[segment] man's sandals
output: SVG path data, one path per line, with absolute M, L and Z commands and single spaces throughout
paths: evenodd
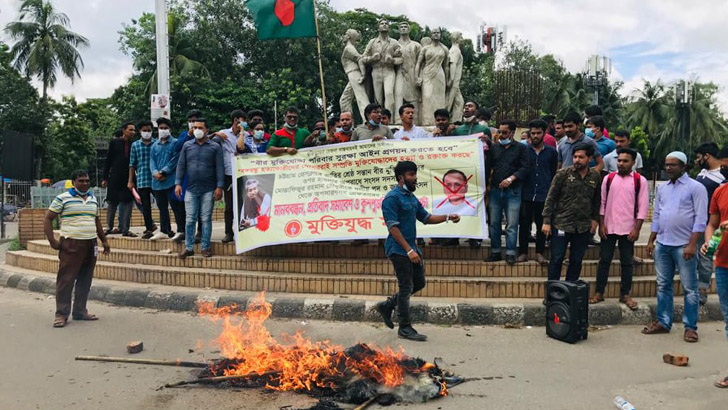
M 656 322 L 653 322 L 649 325 L 643 328 L 642 333 L 645 334 L 649 335 L 654 334 L 660 334 L 669 333 L 670 331 L 662 326 L 659 322 L 655 321 Z
M 630 296 L 622 296 L 619 300 L 620 302 L 625 304 L 630 310 L 637 310 L 638 304 L 637 302 L 633 300 Z M 596 292 L 589 300 L 589 304 L 596 304 L 604 301 L 605 300 L 602 294 Z
M 67 323 L 67 319 L 59 316 L 54 319 L 53 326 L 55 328 L 60 328 L 65 327 L 65 326 Z
M 714 383 L 715 387 L 723 389 L 728 388 L 728 377 L 723 378 L 723 379 L 716 382 Z
M 87 313 L 82 313 L 84 314 L 73 314 L 72 316 L 73 320 L 78 321 L 93 321 L 98 320 L 98 317 L 95 315 Z

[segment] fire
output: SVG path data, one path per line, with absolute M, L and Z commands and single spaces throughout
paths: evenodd
M 311 341 L 298 332 L 292 335 L 284 335 L 281 343 L 275 340 L 263 324 L 271 314 L 271 305 L 265 301 L 265 293 L 260 293 L 245 310 L 240 310 L 235 306 L 216 308 L 210 303 L 200 303 L 199 314 L 216 322 L 222 321 L 222 332 L 213 342 L 220 346 L 221 354 L 233 364 L 224 371 L 224 375 L 270 375 L 266 387 L 275 390 L 303 390 L 310 391 L 316 388 L 337 388 L 342 383 L 355 377 L 374 381 L 382 386 L 396 387 L 404 383 L 405 373 L 420 373 L 428 371 L 432 365 L 428 364 L 417 369 L 410 369 L 404 364 L 407 358 L 402 350 L 396 352 L 389 348 L 379 348 L 375 346 L 358 344 L 354 353 L 345 349 L 328 341 Z

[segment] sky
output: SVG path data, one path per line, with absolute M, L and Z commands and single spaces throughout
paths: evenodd
M 570 72 L 582 72 L 590 54 L 610 56 L 613 66 L 612 79 L 624 81 L 623 93 L 629 96 L 645 79 L 653 81 L 659 79 L 668 84 L 680 79 L 695 78 L 703 82 L 713 81 L 720 86 L 719 101 L 722 111 L 728 114 L 728 40 L 728 33 L 722 16 L 728 16 L 728 0 L 701 0 L 688 9 L 687 2 L 675 0 L 611 0 L 607 2 L 583 0 L 521 0 L 517 1 L 463 0 L 330 0 L 331 6 L 340 11 L 364 7 L 374 12 L 408 16 L 421 24 L 442 27 L 463 32 L 466 38 L 475 38 L 481 24 L 507 26 L 509 40 L 520 39 L 529 41 L 538 54 L 554 54 Z M 132 74 L 131 59 L 119 51 L 118 32 L 124 23 L 140 16 L 142 12 L 154 10 L 154 0 L 54 0 L 55 7 L 69 16 L 72 29 L 90 39 L 91 47 L 83 51 L 85 66 L 81 78 L 74 83 L 60 78 L 51 96 L 74 95 L 80 99 L 108 96 Z M 20 0 L 0 0 L 0 27 L 16 19 Z M 3 32 L 0 38 L 9 41 Z

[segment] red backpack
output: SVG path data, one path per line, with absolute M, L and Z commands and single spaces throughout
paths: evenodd
M 637 219 L 638 209 L 638 195 L 640 190 L 641 180 L 641 176 L 638 172 L 634 172 L 635 199 L 634 204 L 634 218 Z M 613 180 L 618 173 L 616 172 L 611 172 L 607 177 L 606 193 L 605 198 L 605 204 L 610 190 L 611 184 Z

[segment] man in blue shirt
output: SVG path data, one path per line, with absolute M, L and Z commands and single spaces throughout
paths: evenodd
M 543 219 L 542 212 L 552 180 L 557 170 L 558 162 L 558 153 L 555 148 L 544 144 L 543 140 L 548 124 L 542 120 L 534 120 L 529 124 L 531 141 L 527 149 L 530 165 L 527 170 L 527 176 L 522 186 L 521 195 L 522 201 L 520 210 L 519 233 L 519 255 L 516 262 L 523 262 L 528 261 L 528 247 L 532 224 L 536 222 L 536 261 L 543 265 L 549 262 L 544 256 L 546 238 L 542 231 Z
M 182 181 L 187 176 L 187 190 L 185 194 L 186 222 L 186 229 L 185 250 L 178 255 L 183 259 L 194 254 L 194 241 L 193 237 L 198 213 L 202 227 L 202 253 L 204 257 L 211 257 L 212 253 L 210 241 L 212 228 L 212 214 L 214 201 L 222 198 L 224 183 L 224 165 L 222 149 L 220 145 L 209 140 L 207 120 L 199 117 L 193 126 L 193 133 L 195 140 L 186 142 L 180 152 L 176 175 L 176 181 L 175 193 L 179 198 L 182 194 Z
M 399 337 L 416 341 L 426 341 L 426 336 L 418 333 L 411 325 L 409 306 L 410 296 L 425 287 L 424 267 L 420 249 L 416 246 L 416 220 L 428 224 L 437 224 L 450 221 L 459 222 L 460 218 L 458 214 L 432 215 L 427 212 L 413 193 L 417 186 L 417 165 L 409 161 L 400 161 L 395 167 L 394 171 L 397 184 L 385 197 L 382 204 L 382 210 L 385 222 L 389 230 L 389 234 L 385 242 L 385 251 L 388 258 L 392 261 L 398 282 L 399 292 L 377 305 L 377 309 L 382 316 L 385 324 L 393 330 L 394 326 L 391 318 L 394 308 L 398 307 L 399 317 Z
M 152 189 L 159 211 L 161 228 L 159 233 L 151 238 L 155 240 L 167 237 L 178 239 L 184 237 L 185 217 L 184 204 L 174 197 L 174 186 L 178 157 L 174 149 L 177 139 L 171 136 L 171 123 L 169 119 L 162 117 L 157 120 L 159 139 L 153 144 L 150 155 L 150 169 L 152 176 Z M 177 227 L 177 235 L 172 231 L 170 222 L 169 207 L 171 207 L 174 214 Z
M 698 241 L 705 231 L 708 214 L 708 197 L 706 188 L 700 183 L 689 177 L 686 173 L 687 156 L 681 152 L 676 151 L 666 155 L 665 168 L 669 181 L 658 188 L 654 204 L 652 228 L 647 247 L 648 254 L 654 257 L 657 280 L 657 320 L 641 331 L 645 334 L 669 333 L 673 322 L 673 281 L 676 268 L 684 291 L 684 341 L 691 343 L 698 342 L 697 327 L 699 308 L 698 280 L 696 250 Z
M 153 143 L 152 139 L 153 125 L 151 121 L 142 121 L 137 125 L 140 131 L 141 139 L 134 142 L 131 146 L 130 152 L 129 177 L 127 186 L 130 191 L 136 188 L 138 194 L 141 200 L 141 208 L 146 229 L 142 237 L 144 239 L 150 239 L 157 228 L 153 220 L 151 207 L 152 185 L 152 177 L 149 164 L 151 148 Z

